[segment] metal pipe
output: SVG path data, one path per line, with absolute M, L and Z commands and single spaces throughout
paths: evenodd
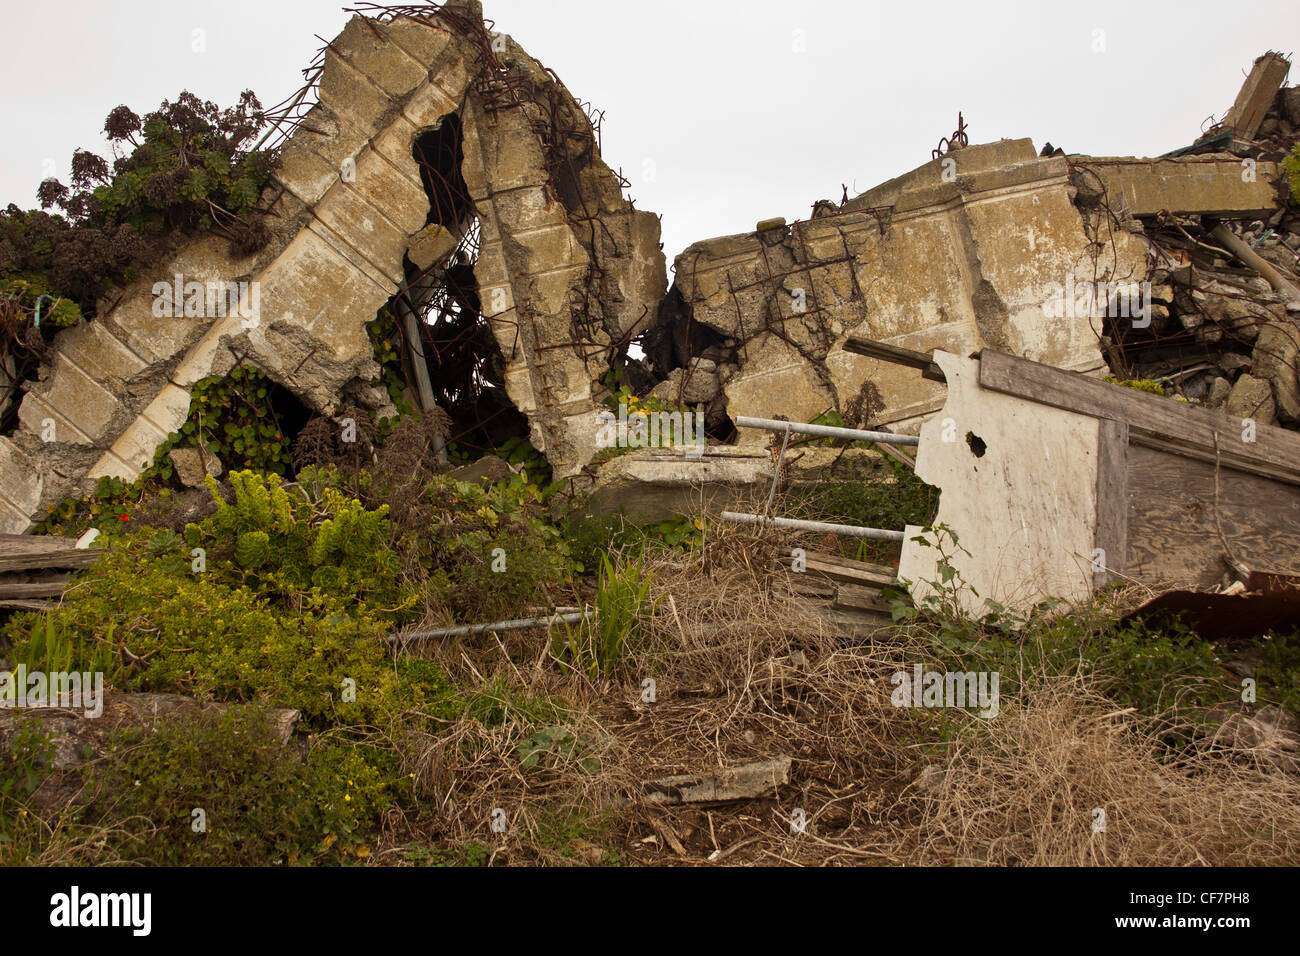
M 510 621 L 489 624 L 462 626 L 419 632 L 390 635 L 389 642 L 403 645 L 439 639 L 527 629 L 537 627 L 550 626 L 561 623 L 575 624 L 595 615 L 577 612 L 562 615 Z
M 810 521 L 780 518 L 771 518 L 765 519 L 761 516 L 743 513 L 723 512 L 720 516 L 722 520 L 741 524 L 758 525 L 770 524 L 774 528 L 840 535 L 884 541 L 901 542 L 905 541 L 905 533 L 900 531 L 892 531 Z
M 1220 223 L 1213 229 L 1211 234 L 1234 255 L 1270 283 L 1276 291 L 1300 305 L 1300 290 L 1281 273 L 1277 268 L 1257 254 L 1250 246 L 1228 228 L 1226 224 Z
M 752 428 L 808 435 L 904 446 L 920 446 L 920 437 L 807 424 L 791 423 L 757 418 L 737 417 L 736 422 L 737 427 Z

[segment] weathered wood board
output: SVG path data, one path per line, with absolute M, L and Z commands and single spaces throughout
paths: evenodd
M 1182 404 L 1167 398 L 1130 389 L 987 349 L 980 355 L 979 380 L 981 387 L 1059 409 L 1127 424 L 1133 444 L 1157 444 L 1209 462 L 1218 459 L 1246 470 L 1300 485 L 1300 435 L 1271 425 L 1247 429 L 1243 422 L 1221 411 Z
M 1150 585 L 1211 586 L 1223 583 L 1227 568 L 1221 560 L 1225 540 L 1234 558 L 1257 570 L 1300 571 L 1300 488 L 1229 468 L 1220 468 L 1216 496 L 1215 465 L 1132 444 L 1128 449 L 1127 490 L 1128 503 L 1127 558 L 1124 574 Z
M 49 568 L 72 569 L 87 567 L 103 554 L 102 550 L 76 548 L 76 541 L 70 538 L 0 534 L 0 573 L 14 571 L 41 570 Z

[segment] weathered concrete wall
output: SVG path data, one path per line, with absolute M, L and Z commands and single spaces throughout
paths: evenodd
M 648 325 L 667 289 L 666 268 L 657 216 L 636 210 L 623 196 L 621 184 L 600 157 L 591 123 L 571 95 L 509 38 L 503 38 L 506 49 L 498 55 L 512 78 L 506 82 L 493 77 L 466 107 L 463 173 L 481 220 L 482 242 L 476 273 L 482 304 L 507 363 L 506 386 L 513 403 L 531 419 L 533 444 L 548 456 L 558 478 L 575 474 L 594 455 L 597 409 L 592 386 L 607 373 L 615 344 L 627 342 Z M 527 97 L 514 92 L 521 82 L 530 90 Z M 537 133 L 545 130 L 547 145 Z
M 500 58 L 485 58 L 487 33 L 475 4 L 457 4 L 451 18 L 372 20 L 355 16 L 325 51 L 318 102 L 285 145 L 264 201 L 274 235 L 258 254 L 240 258 L 212 235 L 191 241 L 102 308 L 96 321 L 59 334 L 51 364 L 26 394 L 14 439 L 0 438 L 0 531 L 26 531 L 45 507 L 107 475 L 133 480 L 187 415 L 194 383 L 246 361 L 256 365 L 318 412 L 331 416 L 345 402 L 391 413 L 385 392 L 367 385 L 379 375 L 365 327 L 398 289 L 408 248 L 423 244 L 430 204 L 412 151 L 417 138 L 452 114 L 464 114 L 464 174 L 481 218 L 484 250 L 476 271 L 485 309 L 509 363 L 508 392 L 533 423 L 533 439 L 563 476 L 580 468 L 594 452 L 592 382 L 607 370 L 611 344 L 629 339 L 655 310 L 667 286 L 657 218 L 624 201 L 619 182 L 600 159 L 593 129 L 571 95 L 511 41 Z M 257 287 L 259 317 L 158 318 L 154 313 L 153 285 L 178 275 L 190 283 L 246 281 Z M 546 117 L 537 90 L 566 117 L 550 147 L 563 152 L 562 163 L 544 153 L 541 134 Z
M 238 259 L 221 240 L 210 236 L 192 241 L 100 310 L 100 318 L 58 336 L 54 361 L 27 395 L 19 412 L 22 426 L 11 442 L 0 440 L 0 487 L 11 489 L 0 503 L 0 528 L 22 532 L 43 507 L 107 474 L 133 480 L 148 464 L 157 446 L 186 420 L 192 385 L 211 374 L 224 374 L 241 361 L 251 361 L 323 414 L 331 414 L 347 398 L 383 410 L 388 399 L 366 385 L 379 374 L 364 326 L 396 291 L 410 237 L 424 227 L 429 205 L 412 153 L 415 135 L 460 108 L 473 73 L 473 60 L 465 44 L 448 29 L 405 18 L 381 24 L 355 17 L 326 52 L 318 104 L 283 149 L 282 161 L 264 197 L 275 232 L 270 243 L 255 255 Z M 257 282 L 260 297 L 257 325 L 245 317 L 161 318 L 154 315 L 153 284 L 180 275 L 188 282 Z M 45 422 L 53 420 L 55 442 L 41 440 Z
M 724 371 L 728 414 L 804 421 L 829 408 L 842 410 L 869 386 L 881 407 L 869 422 L 911 432 L 943 402 L 942 386 L 924 380 L 915 371 L 843 351 L 850 336 L 920 350 L 942 349 L 965 355 L 986 345 L 1068 369 L 1090 371 L 1104 367 L 1098 344 L 1101 323 L 1086 318 L 1050 318 L 1044 309 L 1050 283 L 1064 283 L 1071 274 L 1081 281 L 1142 281 L 1146 275 L 1145 249 L 1141 241 L 1098 217 L 1099 234 L 1090 239 L 1080 212 L 1073 205 L 1068 165 L 1063 158 L 1039 158 L 1028 139 L 967 147 L 864 194 L 835 213 L 790 226 L 696 243 L 676 263 L 677 287 L 693 309 L 693 319 L 735 342 L 735 354 Z M 763 441 L 762 435 L 744 434 L 741 441 Z

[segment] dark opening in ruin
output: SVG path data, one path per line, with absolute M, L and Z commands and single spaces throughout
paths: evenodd
M 404 366 L 406 377 L 424 411 L 436 404 L 452 421 L 445 439 L 472 457 L 480 457 L 515 437 L 527 437 L 530 424 L 510 400 L 504 386 L 506 361 L 483 311 L 474 270 L 480 239 L 476 210 L 463 176 L 463 128 L 458 115 L 444 116 L 437 127 L 418 135 L 412 150 L 430 206 L 425 233 L 414 242 L 405 260 L 404 286 L 386 308 L 396 323 L 405 343 Z M 428 394 L 422 394 L 422 368 L 427 368 Z
M 968 432 L 966 438 L 966 442 L 972 453 L 977 458 L 983 458 L 987 452 L 987 445 L 984 440 L 972 432 Z
M 29 387 L 37 380 L 41 361 L 48 358 L 49 341 L 56 329 L 47 334 L 48 324 L 40 329 L 30 324 L 29 316 L 20 306 L 19 297 L 6 294 L 0 297 L 0 435 L 10 437 L 17 431 L 19 424 L 18 412 Z
M 635 339 L 632 357 L 622 355 L 627 369 L 626 382 L 639 395 L 666 381 L 678 370 L 690 370 L 695 359 L 704 359 L 718 366 L 736 362 L 735 349 L 720 332 L 695 320 L 690 304 L 686 302 L 678 286 L 674 283 L 660 303 L 654 324 Z M 706 435 L 712 440 L 726 444 L 735 443 L 739 433 L 727 413 L 725 393 L 720 389 L 706 405 Z M 673 404 L 683 404 L 682 395 L 671 397 Z M 644 361 L 635 357 L 637 351 L 644 355 Z
M 457 114 L 451 114 L 442 118 L 438 127 L 423 133 L 416 139 L 413 152 L 430 205 L 427 223 L 441 225 L 454 231 L 474 216 L 476 212 L 462 173 L 463 153 L 463 127 Z
M 287 473 L 291 459 L 290 450 L 300 433 L 315 413 L 301 402 L 293 392 L 253 365 L 239 365 L 226 376 L 213 376 L 196 383 L 192 392 L 189 416 L 182 430 L 182 445 L 201 444 L 206 451 L 217 456 L 228 471 L 249 468 Z

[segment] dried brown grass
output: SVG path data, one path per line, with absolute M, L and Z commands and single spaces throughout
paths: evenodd
M 659 552 L 647 556 L 660 604 L 618 675 L 595 682 L 562 670 L 538 634 L 440 646 L 436 655 L 458 685 L 513 701 L 562 701 L 560 722 L 586 743 L 579 753 L 524 771 L 519 748 L 538 727 L 523 707 L 492 727 L 468 715 L 420 750 L 415 771 L 436 827 L 424 835 L 446 845 L 487 844 L 492 863 L 554 863 L 863 865 L 1223 865 L 1300 863 L 1300 777 L 1272 769 L 1243 752 L 1205 746 L 1173 756 L 1165 749 L 1161 719 L 1122 709 L 1094 690 L 1085 675 L 1028 675 L 1014 695 L 1003 692 L 999 717 L 987 721 L 965 711 L 919 711 L 892 706 L 890 676 L 926 658 L 917 633 L 893 629 L 877 643 L 848 645 L 790 589 L 790 575 L 777 564 L 797 539 L 751 528 L 715 527 L 699 553 Z M 771 797 L 735 804 L 683 807 L 652 806 L 642 798 L 644 781 L 682 773 L 700 773 L 785 754 L 794 758 L 790 784 Z M 495 809 L 504 809 L 511 825 L 505 835 L 490 833 Z M 579 820 L 583 825 L 556 838 L 556 821 Z M 394 821 L 394 845 L 408 835 L 406 821 Z M 646 679 L 653 679 L 657 700 L 642 702 Z M 1105 832 L 1093 832 L 1098 808 L 1105 811 Z M 593 773 L 578 763 L 587 757 L 600 761 Z M 808 827 L 795 832 L 801 810 Z

